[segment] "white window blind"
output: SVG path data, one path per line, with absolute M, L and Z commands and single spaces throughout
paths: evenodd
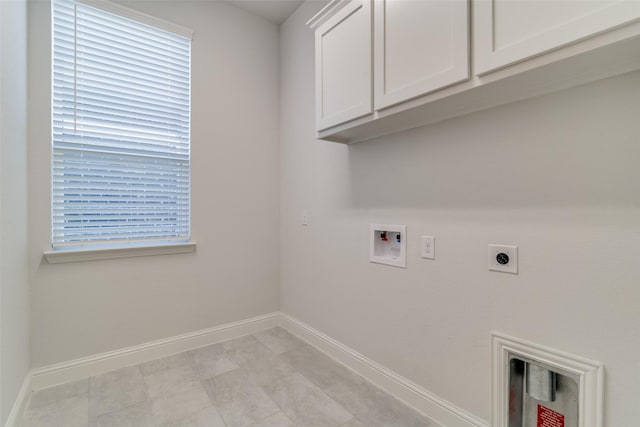
M 72 0 L 54 0 L 53 7 L 52 174 L 52 244 L 55 249 L 81 245 L 186 241 L 190 239 L 190 57 L 191 39 L 182 35 Z

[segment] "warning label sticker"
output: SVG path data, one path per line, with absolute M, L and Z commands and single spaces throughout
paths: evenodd
M 545 407 L 541 405 L 538 405 L 537 427 L 565 427 L 564 416 L 557 412 Z

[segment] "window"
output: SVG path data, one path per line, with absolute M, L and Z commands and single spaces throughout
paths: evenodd
M 190 238 L 190 74 L 191 36 L 189 30 L 107 2 L 100 2 L 100 8 L 74 0 L 53 0 L 52 176 L 52 249 L 79 249 L 188 242 Z

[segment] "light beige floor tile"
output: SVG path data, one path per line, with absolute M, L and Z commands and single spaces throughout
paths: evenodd
M 144 379 L 149 397 L 151 399 L 167 396 L 189 390 L 201 382 L 200 381 L 189 364 L 175 367 L 162 370 L 158 370 L 153 374 L 145 376 Z
M 161 397 L 151 400 L 151 410 L 154 426 L 162 427 L 169 426 L 174 426 L 177 422 L 194 416 L 212 405 L 208 396 L 201 384 L 197 383 L 188 389 L 183 390 L 176 394 Z
M 89 414 L 92 418 L 107 413 L 127 408 L 146 400 L 148 396 L 142 374 L 137 366 L 129 367 L 89 378 Z
M 88 427 L 88 394 L 83 394 L 60 400 L 50 404 L 27 410 L 22 423 L 23 427 Z
M 312 382 L 322 389 L 326 389 L 344 377 L 352 375 L 351 371 L 338 363 L 318 350 L 310 346 L 306 346 L 284 353 L 279 356 L 297 371 L 301 373 Z
M 232 370 L 238 368 L 237 363 L 232 360 L 226 352 L 221 343 L 209 346 L 187 352 L 188 357 L 190 357 L 192 365 L 196 374 L 202 379 L 207 379 L 212 377 Z
M 182 366 L 190 366 L 191 364 L 186 352 L 166 357 L 152 360 L 148 362 L 143 363 L 139 365 L 141 371 L 144 376 L 151 375 L 159 371 L 162 371 L 167 369 L 176 368 Z
M 349 411 L 356 415 L 371 411 L 375 406 L 386 403 L 385 396 L 389 396 L 361 377 L 353 373 L 349 372 L 348 374 L 341 377 L 336 377 L 334 382 L 324 390 L 329 396 L 342 405 Z
M 88 393 L 89 383 L 88 377 L 81 380 L 67 383 L 51 387 L 34 392 L 29 403 L 29 407 L 33 409 L 51 404 L 74 396 L 85 395 Z
M 254 334 L 255 337 L 272 351 L 277 354 L 279 354 L 296 349 L 296 348 L 305 347 L 308 345 L 289 332 L 279 327 L 277 327 Z
M 358 417 L 365 425 L 373 427 L 440 427 L 437 423 L 421 415 L 412 409 L 406 406 L 393 398 L 389 397 L 390 401 L 383 403 L 369 411 L 358 415 Z
M 421 415 L 401 402 L 354 373 L 350 373 L 337 379 L 335 383 L 324 390 L 330 397 L 342 405 L 365 424 L 370 427 L 424 427 L 428 426 L 435 427 L 437 424 Z
M 35 392 L 20 427 L 299 427 L 437 427 L 436 423 L 418 413 L 319 351 L 279 327 L 260 333 L 168 357 L 101 375 Z
M 358 420 L 359 419 L 354 418 L 342 426 L 340 427 L 366 427 L 365 424 L 364 424 Z
M 177 421 L 169 424 L 170 427 L 227 427 L 220 416 L 217 410 L 212 405 L 194 415 L 182 420 Z
M 294 423 L 282 412 L 279 412 L 263 420 L 251 425 L 250 427 L 295 427 Z
M 251 336 L 235 340 L 226 343 L 227 352 L 234 361 L 252 375 L 253 379 L 260 385 L 266 385 L 281 377 L 295 373 L 292 367 L 255 338 Z
M 148 401 L 143 402 L 127 408 L 107 413 L 91 419 L 89 425 L 91 427 L 146 427 L 150 425 L 151 417 L 151 409 Z
M 225 351 L 230 351 L 242 349 L 249 349 L 254 347 L 258 341 L 253 335 L 247 335 L 242 337 L 230 340 L 225 341 L 221 343 Z
M 264 387 L 266 392 L 289 418 L 293 420 L 296 425 L 305 426 L 324 427 L 339 426 L 352 419 L 353 415 L 336 402 L 330 398 L 321 390 L 300 374 L 296 373 L 279 379 Z
M 253 379 L 251 374 L 242 369 L 238 369 L 227 373 L 222 374 L 203 382 L 208 393 L 223 419 L 227 427 L 245 427 L 276 413 L 279 412 L 279 408 L 266 394 Z

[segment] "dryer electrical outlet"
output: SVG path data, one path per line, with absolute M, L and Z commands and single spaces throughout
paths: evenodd
M 511 246 L 488 244 L 488 269 L 492 271 L 505 272 L 507 273 L 518 274 L 518 246 Z
M 389 265 L 399 267 L 406 268 L 406 225 L 392 225 L 370 224 L 370 254 L 369 256 L 370 262 Z

